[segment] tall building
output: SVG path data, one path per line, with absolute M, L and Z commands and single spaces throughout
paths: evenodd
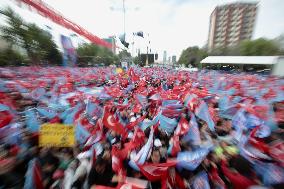
M 169 56 L 168 59 L 168 64 L 171 64 L 171 56 Z
M 211 14 L 210 19 L 210 24 L 208 40 L 208 49 L 211 50 L 217 47 L 221 47 L 232 46 L 238 44 L 241 40 L 251 39 L 255 23 L 257 10 L 257 3 L 235 2 L 237 3 L 233 3 L 220 6 L 217 6 Z
M 172 57 L 172 63 L 175 64 L 176 64 L 176 56 L 174 54 Z
M 167 52 L 165 50 L 163 53 L 163 64 L 166 64 L 167 60 Z

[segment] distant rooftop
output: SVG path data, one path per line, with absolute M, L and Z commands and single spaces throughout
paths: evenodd
M 208 56 L 199 63 L 204 64 L 253 64 L 262 65 L 260 64 L 267 65 L 272 65 L 277 63 L 278 59 L 279 58 L 284 56 Z
M 251 2 L 239 1 L 235 1 L 237 2 L 228 3 L 216 6 L 219 7 L 221 7 L 235 5 L 256 5 L 260 2 L 254 1 L 256 2 Z

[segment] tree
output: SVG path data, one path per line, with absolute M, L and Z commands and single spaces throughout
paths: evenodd
M 240 55 L 245 56 L 264 56 L 275 55 L 279 55 L 281 51 L 280 52 L 280 48 L 274 41 L 263 38 L 260 38 L 255 40 L 249 41 L 245 41 L 241 42 L 240 47 Z
M 2 10 L 3 14 L 7 17 L 6 25 L 0 26 L 1 33 L 1 37 L 9 43 L 9 48 L 16 46 L 20 47 L 26 50 L 28 56 L 32 63 L 33 64 L 38 64 L 41 62 L 47 62 L 53 64 L 57 64 L 61 63 L 61 55 L 58 49 L 51 36 L 45 31 L 41 29 L 34 24 L 27 23 L 18 15 L 10 8 L 6 8 L 5 10 Z
M 217 47 L 210 51 L 209 55 L 212 56 L 239 56 L 240 54 L 240 46 L 238 45 L 234 46 L 224 47 Z
M 208 55 L 206 51 L 196 46 L 192 47 L 188 47 L 187 49 L 183 50 L 181 55 L 178 61 L 179 64 L 185 64 L 183 65 L 188 66 L 190 65 L 194 67 L 198 67 L 201 60 L 207 56 Z
M 25 60 L 25 56 L 22 55 L 18 52 L 10 48 L 2 50 L 0 52 L 0 66 L 14 66 L 22 64 Z
M 127 58 L 131 57 L 131 55 L 128 51 L 127 53 L 127 50 L 123 50 L 119 52 L 118 56 L 120 59 Z
M 110 50 L 106 48 L 98 46 L 94 44 L 90 44 L 84 43 L 86 44 L 83 44 L 77 48 L 77 54 L 79 55 L 79 59 L 81 59 L 81 62 L 87 62 L 92 64 L 92 65 L 96 64 L 100 64 L 102 63 L 106 65 L 117 64 L 119 60 L 117 56 Z
M 135 58 L 134 56 L 133 63 L 136 65 L 141 65 L 141 62 L 138 56 L 136 56 Z

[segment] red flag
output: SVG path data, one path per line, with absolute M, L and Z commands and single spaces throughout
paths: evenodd
M 265 105 L 246 105 L 248 104 L 252 102 L 249 102 L 249 103 L 239 104 L 236 105 L 237 108 L 241 108 L 240 107 L 245 109 L 245 110 L 251 114 L 252 114 L 257 117 L 264 120 L 267 120 L 269 116 L 268 117 L 269 113 L 269 107 Z
M 269 152 L 270 156 L 274 158 L 275 160 L 279 161 L 279 162 L 284 168 L 284 142 L 280 140 L 277 140 L 273 142 L 269 150 Z
M 133 69 L 134 68 L 130 68 L 128 72 L 128 74 L 131 78 L 132 81 L 135 82 L 140 80 L 139 76 L 136 75 Z
M 181 176 L 176 172 L 174 168 L 169 171 L 170 172 L 168 177 L 168 181 L 169 185 L 173 188 L 186 189 L 185 183 L 184 182 Z
M 123 161 L 126 157 L 127 156 L 127 152 L 126 154 L 120 153 L 121 151 L 117 148 L 119 147 L 113 146 L 111 156 L 112 154 L 112 168 L 114 172 L 119 173 L 121 171 L 123 171 Z
M 175 166 L 176 164 L 176 162 L 169 162 L 165 163 L 162 163 L 158 164 L 152 163 L 141 165 L 138 164 L 138 166 L 140 169 L 140 170 L 148 180 L 152 181 L 156 181 L 166 179 L 167 177 L 169 167 Z
M 133 141 L 133 145 L 136 147 L 144 143 L 145 134 L 144 133 L 138 126 L 135 130 L 132 141 Z
M 119 121 L 119 120 L 114 114 L 109 111 L 109 108 L 105 107 L 104 111 L 103 120 L 102 118 L 103 125 L 112 130 L 120 134 L 124 134 L 125 132 L 125 130 L 123 126 Z
M 173 157 L 177 156 L 178 152 L 182 151 L 181 150 L 179 143 L 180 143 L 179 140 L 179 136 L 175 135 L 174 135 L 172 139 L 173 139 L 173 145 L 172 149 L 171 154 Z
M 137 119 L 133 122 L 130 122 L 126 127 L 127 129 L 132 130 L 137 124 L 141 122 L 145 119 L 146 115 L 143 116 Z
M 0 128 L 1 128 L 9 124 L 13 119 L 13 117 L 9 111 L 0 111 Z
M 40 167 L 38 163 L 39 162 L 35 162 L 34 171 L 33 177 L 35 186 L 36 189 L 42 189 L 44 188 L 42 179 Z
M 179 136 L 183 135 L 187 133 L 189 129 L 190 128 L 189 123 L 186 119 L 185 116 L 182 116 L 178 124 L 177 128 L 175 132 L 175 135 Z
M 60 123 L 61 119 L 57 116 L 56 116 L 50 120 L 49 123 Z
M 270 149 L 261 139 L 257 138 L 256 139 L 256 135 L 255 137 L 256 133 L 260 127 L 259 126 L 255 128 L 254 128 L 250 135 L 249 139 L 249 143 L 253 146 L 259 150 L 264 153 L 269 154 L 269 149 Z

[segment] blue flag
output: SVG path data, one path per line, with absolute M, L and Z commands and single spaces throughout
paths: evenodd
M 193 188 L 194 189 L 210 189 L 209 181 L 208 180 L 208 176 L 206 172 L 205 171 L 201 171 L 203 172 L 198 173 L 196 177 L 194 179 L 192 184 Z
M 84 144 L 86 141 L 91 135 L 81 124 L 80 121 L 76 126 L 75 132 L 75 136 L 78 143 L 80 144 Z
M 0 104 L 0 111 L 10 111 L 10 107 L 7 106 L 3 104 Z
M 50 109 L 43 107 L 38 107 L 37 110 L 41 115 L 48 118 L 49 119 L 55 118 L 54 117 L 58 114 L 56 112 Z
M 165 116 L 161 114 L 158 117 L 158 118 L 160 122 L 159 128 L 160 128 L 168 133 L 173 133 L 174 130 L 178 123 L 176 119 L 172 119 Z
M 152 146 L 153 146 L 154 138 L 154 129 L 152 128 L 147 142 L 136 155 L 134 158 L 129 161 L 129 166 L 130 166 L 137 171 L 139 171 L 140 170 L 137 164 L 141 164 L 140 165 L 144 164 L 148 156 L 151 152 Z
M 284 181 L 284 171 L 283 167 L 277 165 L 272 163 L 265 163 L 260 161 L 256 161 L 254 165 L 254 168 L 257 174 L 262 177 L 262 183 L 263 181 L 264 185 L 269 186 L 276 184 L 283 183 Z
M 196 119 L 194 115 L 195 114 L 191 114 L 191 118 L 189 123 L 190 127 L 187 134 L 181 139 L 187 142 L 191 142 L 196 145 L 199 145 L 201 142 L 200 134 L 198 125 L 196 121 Z
M 177 166 L 192 171 L 196 169 L 204 159 L 207 155 L 209 153 L 209 149 L 207 148 L 200 148 L 194 151 L 186 152 L 179 152 L 177 156 L 177 160 L 178 162 Z
M 208 126 L 211 131 L 214 131 L 215 124 L 211 117 L 207 104 L 203 101 L 202 101 L 196 109 L 195 111 L 195 115 L 199 118 L 206 122 Z
M 98 105 L 89 101 L 86 106 L 86 113 L 90 116 L 96 116 L 98 118 L 102 117 L 103 111 L 103 109 Z
M 39 121 L 37 118 L 36 114 L 35 109 L 28 109 L 30 110 L 26 110 L 25 113 L 25 117 L 26 117 L 25 121 L 28 129 L 32 132 L 38 132 L 40 128 L 41 123 Z
M 70 112 L 71 113 L 67 115 L 64 120 L 64 124 L 73 124 L 75 120 L 75 116 L 78 111 L 80 110 L 81 106 L 81 104 L 77 104 L 75 107 L 71 108 L 73 110 Z

